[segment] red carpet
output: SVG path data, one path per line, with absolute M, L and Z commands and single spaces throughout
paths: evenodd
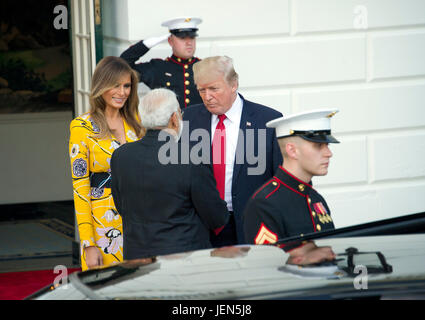
M 63 272 L 54 273 L 54 270 L 42 270 L 38 271 L 26 271 L 22 272 L 0 273 L 0 300 L 21 300 L 26 297 L 44 287 L 54 282 L 55 278 L 59 276 L 58 280 L 63 277 Z M 78 268 L 73 269 L 67 269 L 68 275 L 76 271 L 82 270 Z

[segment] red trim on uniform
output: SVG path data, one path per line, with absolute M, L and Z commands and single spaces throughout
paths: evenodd
M 193 60 L 191 62 L 187 61 L 190 59 L 185 59 L 179 58 L 186 61 L 188 63 L 185 63 L 179 62 L 172 57 L 168 57 L 168 59 L 172 60 L 174 63 L 184 66 L 186 64 L 190 65 L 191 64 L 195 63 L 195 62 L 199 61 L 199 59 L 194 57 L 190 58 Z
M 214 232 L 216 236 L 223 230 L 225 226 L 224 226 L 217 228 L 212 231 Z
M 299 179 L 286 170 L 281 166 L 278 167 L 290 176 L 299 182 L 313 189 L 313 187 L 309 184 Z
M 307 196 L 303 194 L 289 186 L 280 180 L 279 178 L 275 177 L 273 178 L 275 179 L 282 184 L 294 192 L 304 197 L 305 197 Z
M 172 57 L 169 57 L 169 59 L 173 62 L 177 64 L 181 65 L 183 64 L 179 62 Z
M 271 180 L 262 186 L 253 194 L 252 199 L 254 199 L 258 193 L 262 190 L 269 184 L 274 181 L 272 180 Z
M 279 189 L 280 185 L 279 182 L 278 184 L 274 190 L 265 197 L 267 199 L 269 197 Z
M 190 65 L 198 61 L 199 61 L 199 59 L 194 57 L 190 58 L 193 60 L 191 62 L 187 61 L 190 59 L 185 59 L 179 58 L 188 62 L 184 63 L 181 63 L 176 60 L 172 58 L 174 57 L 170 57 L 166 59 L 168 59 L 177 64 L 182 66 L 183 70 L 183 84 L 184 86 L 183 91 L 184 95 L 183 100 L 185 109 L 187 107 L 186 98 L 186 85 L 185 83 L 187 79 L 185 76 L 186 70 L 189 70 L 184 68 L 185 65 Z
M 314 219 L 312 215 L 312 211 L 309 202 L 308 204 L 308 199 L 309 197 L 303 194 L 292 188 L 284 183 L 279 179 L 277 177 L 273 177 L 277 180 L 282 184 L 294 192 L 306 198 L 307 202 L 307 203 L 309 210 L 310 215 L 314 229 L 315 233 L 316 231 L 316 225 L 314 221 Z
M 186 70 L 184 67 L 184 65 L 182 66 L 183 70 L 183 82 L 184 86 L 183 91 L 184 95 L 183 100 L 185 109 L 187 107 L 186 98 L 186 87 L 185 80 L 186 82 L 185 72 L 186 74 L 185 70 Z

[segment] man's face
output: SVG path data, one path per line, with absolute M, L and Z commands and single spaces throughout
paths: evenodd
M 174 35 L 171 35 L 168 39 L 168 41 L 172 49 L 174 55 L 183 59 L 188 59 L 193 57 L 195 53 L 196 47 L 196 38 L 187 37 L 183 38 L 180 38 Z
M 316 176 L 325 176 L 328 172 L 328 168 L 330 161 L 330 159 L 333 155 L 331 151 L 328 146 L 328 143 L 320 143 L 308 141 L 304 139 L 300 138 L 297 144 L 297 152 L 299 167 L 305 173 L 311 177 Z
M 218 76 L 215 80 L 207 82 L 203 82 L 201 81 L 197 83 L 197 88 L 202 99 L 204 104 L 210 113 L 217 115 L 225 114 L 231 107 L 236 97 L 237 86 L 236 82 L 232 84 L 228 84 L 224 79 L 223 76 Z

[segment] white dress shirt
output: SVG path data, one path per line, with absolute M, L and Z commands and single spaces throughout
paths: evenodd
M 233 103 L 231 108 L 225 113 L 226 117 L 224 121 L 226 136 L 226 159 L 225 182 L 225 199 L 229 211 L 233 211 L 232 200 L 232 181 L 234 164 L 237 144 L 240 126 L 240 122 L 242 113 L 243 106 L 243 102 L 238 93 L 235 100 Z M 211 145 L 213 139 L 215 130 L 217 125 L 219 121 L 218 116 L 213 114 L 211 120 Z

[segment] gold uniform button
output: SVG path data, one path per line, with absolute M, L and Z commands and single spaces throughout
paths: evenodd
M 184 75 L 185 77 L 189 77 L 189 73 L 186 72 Z
M 190 83 L 190 81 L 186 80 L 185 83 L 185 85 L 189 85 Z
M 312 211 L 312 216 L 315 217 L 316 215 L 315 211 Z
M 309 204 L 311 204 L 311 200 L 310 197 L 307 197 L 307 200 Z
M 190 99 L 186 98 L 188 99 L 185 99 L 186 104 L 188 104 L 190 101 Z
M 170 82 L 167 82 L 166 85 L 167 86 L 169 87 L 171 85 Z
M 190 90 L 186 89 L 185 92 L 185 94 L 188 94 L 186 95 L 190 94 Z
M 180 62 L 181 62 L 181 58 L 178 58 L 177 61 Z
M 187 61 L 190 62 L 192 61 L 192 58 L 191 58 Z
M 321 231 L 321 226 L 318 224 L 317 223 L 316 229 L 319 231 Z
M 303 192 L 305 190 L 305 186 L 302 184 L 301 184 L 298 186 L 299 190 Z
M 188 65 L 184 65 L 184 68 L 187 69 L 188 69 Z
M 272 185 L 276 186 L 278 184 L 276 183 L 278 182 L 274 181 L 273 180 Z

